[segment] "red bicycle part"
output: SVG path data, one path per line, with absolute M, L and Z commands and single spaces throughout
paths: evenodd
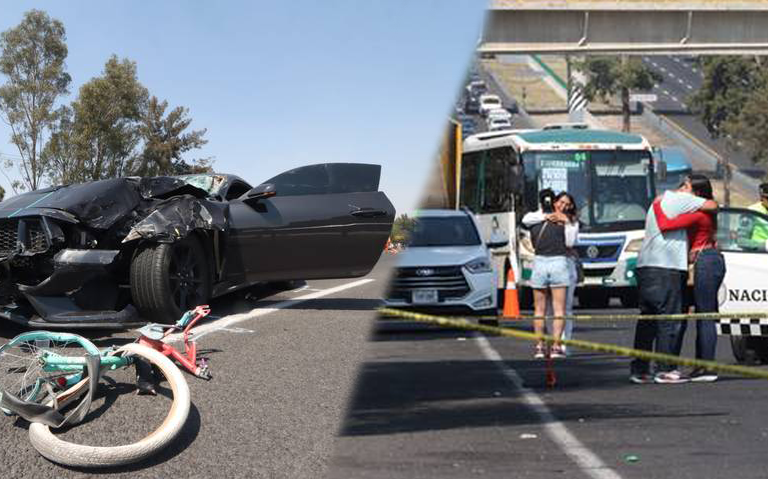
M 201 305 L 192 310 L 193 318 L 184 328 L 183 333 L 183 339 L 185 348 L 183 354 L 169 344 L 160 339 L 153 339 L 143 335 L 140 336 L 139 343 L 152 348 L 175 360 L 185 369 L 194 375 L 207 380 L 212 378 L 208 369 L 207 362 L 201 360 L 199 365 L 197 359 L 197 351 L 195 341 L 190 339 L 190 330 L 198 321 L 206 316 L 210 313 L 210 307 L 207 305 Z M 163 339 L 174 332 L 179 328 L 171 327 L 163 335 Z

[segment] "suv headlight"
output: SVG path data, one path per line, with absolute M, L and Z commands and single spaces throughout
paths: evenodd
M 625 250 L 627 252 L 638 252 L 640 251 L 642 246 L 643 238 L 638 238 L 629 242 Z
M 470 273 L 475 274 L 483 273 L 487 273 L 492 271 L 491 262 L 486 258 L 481 258 L 477 258 L 467 263 L 465 266 Z

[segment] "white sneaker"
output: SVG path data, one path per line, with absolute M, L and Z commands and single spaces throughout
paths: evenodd
M 658 384 L 680 384 L 689 382 L 691 378 L 676 370 L 670 371 L 657 373 L 654 377 L 654 382 Z

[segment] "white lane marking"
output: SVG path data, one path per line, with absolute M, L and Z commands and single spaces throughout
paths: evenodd
M 668 75 L 669 75 L 669 77 L 674 79 L 675 78 L 676 78 L 674 74 L 670 71 Z
M 197 339 L 207 334 L 230 327 L 238 323 L 276 312 L 283 309 L 311 300 L 334 294 L 338 292 L 357 287 L 371 282 L 376 280 L 370 278 L 366 278 L 327 289 L 322 290 L 279 302 L 274 304 L 269 307 L 257 308 L 245 313 L 235 314 L 223 317 L 213 322 L 194 327 L 191 331 Z M 166 342 L 174 342 L 183 339 L 183 333 L 176 333 L 166 337 Z
M 621 479 L 620 475 L 605 464 L 602 460 L 575 437 L 562 422 L 558 421 L 539 395 L 524 386 L 521 378 L 514 369 L 506 365 L 498 352 L 493 348 L 484 336 L 476 336 L 477 341 L 485 357 L 496 364 L 503 373 L 510 381 L 521 395 L 523 402 L 529 406 L 538 416 L 546 433 L 552 441 L 556 443 L 565 454 L 588 476 L 593 479 Z
M 666 95 L 670 95 L 669 91 L 665 89 L 661 91 Z
M 699 72 L 698 71 L 698 69 L 694 67 L 692 67 L 691 70 L 695 73 Z
M 658 65 L 656 62 L 652 61 L 651 60 L 650 64 L 655 67 L 659 66 Z
M 667 70 L 663 67 L 660 66 L 659 69 L 662 72 L 666 72 Z
M 685 84 L 684 80 L 681 78 L 679 78 L 678 81 L 679 83 L 684 84 Z
M 689 89 L 693 89 L 693 87 L 691 85 L 687 84 L 684 85 Z
M 670 95 L 670 98 L 674 101 L 680 103 L 680 102 L 676 96 L 674 96 Z

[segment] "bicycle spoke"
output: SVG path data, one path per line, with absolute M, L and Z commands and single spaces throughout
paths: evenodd
M 40 403 L 47 401 L 50 395 L 49 388 L 43 387 L 46 383 L 51 384 L 55 389 L 63 387 L 66 383 L 66 378 L 78 372 L 68 367 L 63 369 L 56 366 L 55 357 L 85 357 L 86 351 L 77 341 L 69 340 L 56 341 L 51 339 L 41 340 L 21 341 L 17 344 L 12 342 L 0 347 L 0 388 L 24 400 Z

